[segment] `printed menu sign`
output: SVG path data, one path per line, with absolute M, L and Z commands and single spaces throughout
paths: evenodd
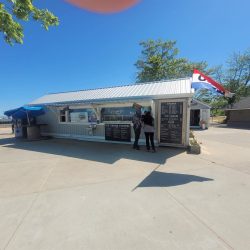
M 130 124 L 105 124 L 105 140 L 114 141 L 121 141 L 130 142 L 131 140 L 131 128 Z
M 182 144 L 182 135 L 183 115 L 183 102 L 163 102 L 165 103 L 161 103 L 160 124 L 160 143 L 181 144 Z

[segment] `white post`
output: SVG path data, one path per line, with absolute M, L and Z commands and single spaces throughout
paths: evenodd
M 189 141 L 190 127 L 190 118 L 191 102 L 192 98 L 188 98 L 186 102 L 187 107 L 186 112 L 187 112 L 186 119 L 187 122 L 186 127 L 187 131 L 186 129 L 186 140 L 185 144 L 187 144 L 184 146 L 188 146 L 189 145 Z
M 27 120 L 30 127 L 30 122 L 28 112 L 26 109 Z

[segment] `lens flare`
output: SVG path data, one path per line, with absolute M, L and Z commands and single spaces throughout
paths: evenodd
M 114 13 L 122 11 L 131 7 L 138 3 L 141 0 L 65 0 L 68 2 L 78 7 L 91 11 L 101 13 Z

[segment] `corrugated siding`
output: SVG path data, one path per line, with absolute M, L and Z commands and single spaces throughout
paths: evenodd
M 57 109 L 55 108 L 48 108 L 50 109 L 46 109 L 46 111 L 45 115 L 44 115 L 37 117 L 37 122 L 40 124 L 48 124 L 46 125 L 41 126 L 41 132 L 44 133 L 61 134 L 71 136 L 69 135 L 89 136 L 89 126 L 84 124 L 64 123 L 59 123 L 58 118 Z M 103 136 L 104 134 L 104 128 L 100 127 L 98 127 L 95 131 L 95 136 Z
M 87 90 L 71 92 L 60 93 L 50 94 L 44 96 L 30 103 L 31 104 L 50 104 L 54 103 L 75 102 L 88 102 L 102 100 L 107 101 L 113 99 L 133 98 L 148 97 L 168 95 L 178 95 L 191 94 L 191 79 L 190 78 L 186 79 L 182 79 L 170 81 L 166 81 L 150 83 L 123 86 L 107 88 L 91 90 Z
M 48 124 L 46 125 L 42 125 L 41 128 L 41 133 L 44 134 L 63 135 L 70 138 L 72 136 L 89 136 L 91 135 L 87 132 L 89 131 L 89 126 L 85 124 L 63 123 L 59 123 L 58 118 L 57 111 L 57 107 L 53 107 L 47 108 L 45 106 L 46 112 L 44 115 L 40 116 L 37 117 L 37 122 L 40 124 Z M 94 131 L 93 138 L 96 136 L 104 138 L 105 134 L 105 125 L 103 124 L 99 124 L 101 125 L 98 125 L 96 130 Z M 134 136 L 134 132 L 132 128 L 131 129 L 131 137 L 133 141 Z M 141 139 L 145 139 L 143 131 L 141 134 Z

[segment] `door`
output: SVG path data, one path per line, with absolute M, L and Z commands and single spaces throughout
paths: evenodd
M 199 126 L 200 120 L 200 110 L 191 110 L 190 115 L 190 126 Z

